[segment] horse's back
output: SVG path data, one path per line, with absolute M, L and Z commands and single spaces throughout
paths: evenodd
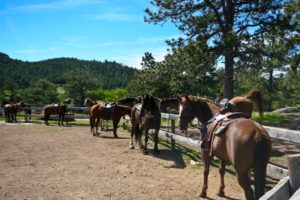
M 268 133 L 265 128 L 258 123 L 250 119 L 240 118 L 231 122 L 224 133 L 220 136 L 216 136 L 214 140 L 212 149 L 214 154 L 221 159 L 231 163 L 234 165 L 246 165 L 248 166 L 253 164 L 255 152 L 257 148 L 260 143 L 264 143 L 266 146 L 265 150 L 269 152 L 267 152 L 269 155 L 271 148 L 271 141 Z

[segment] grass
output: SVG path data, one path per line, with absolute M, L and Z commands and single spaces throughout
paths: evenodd
M 252 118 L 254 120 L 260 123 L 265 125 L 278 126 L 286 121 L 286 116 L 282 114 L 278 113 L 270 112 L 265 112 L 263 116 L 261 118 L 258 113 L 253 113 Z

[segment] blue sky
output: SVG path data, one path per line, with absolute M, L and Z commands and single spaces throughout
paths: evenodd
M 166 23 L 162 26 L 158 25 L 148 24 L 143 21 L 144 13 L 144 9 L 151 6 L 149 0 L 43 0 L 1 0 L 0 7 L 0 52 L 4 52 L 12 58 L 27 61 L 37 61 L 51 58 L 64 57 L 70 57 L 88 60 L 94 60 L 102 61 L 106 60 L 119 62 L 132 67 L 140 67 L 141 59 L 145 52 L 151 52 L 157 61 L 162 60 L 167 51 L 167 46 L 164 41 L 173 37 L 177 37 L 181 34 L 174 25 L 170 23 Z

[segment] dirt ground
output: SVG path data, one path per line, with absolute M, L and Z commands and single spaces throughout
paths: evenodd
M 172 151 L 160 144 L 161 153 L 157 156 L 152 155 L 152 141 L 149 146 L 149 155 L 145 156 L 140 150 L 130 150 L 128 146 L 129 142 L 129 135 L 127 131 L 118 130 L 120 139 L 113 139 L 111 131 L 104 132 L 98 137 L 93 137 L 89 132 L 89 128 L 77 126 L 65 127 L 37 125 L 6 125 L 0 124 L 0 199 L 36 200 L 43 199 L 70 199 L 74 200 L 79 199 L 97 200 L 108 199 L 124 200 L 129 199 L 161 199 L 184 200 L 199 199 L 198 195 L 202 184 L 202 178 L 203 168 L 190 165 L 179 150 Z M 244 199 L 243 193 L 237 182 L 236 177 L 227 173 L 225 177 L 225 198 L 221 198 L 216 195 L 219 184 L 219 177 L 217 168 L 211 167 L 209 179 L 208 199 Z

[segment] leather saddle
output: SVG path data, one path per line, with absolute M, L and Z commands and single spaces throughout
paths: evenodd
M 205 124 L 201 131 L 202 141 L 202 143 L 201 148 L 204 150 L 209 151 L 211 146 L 211 142 L 212 142 L 215 136 L 219 136 L 225 132 L 230 123 L 239 118 L 248 118 L 250 117 L 246 114 L 241 112 L 227 112 L 223 113 L 224 111 L 221 113 L 217 113 L 213 118 L 208 121 L 206 125 Z
M 100 106 L 99 111 L 108 118 L 110 118 L 112 115 L 114 111 L 115 107 L 115 103 L 107 103 L 103 106 Z

